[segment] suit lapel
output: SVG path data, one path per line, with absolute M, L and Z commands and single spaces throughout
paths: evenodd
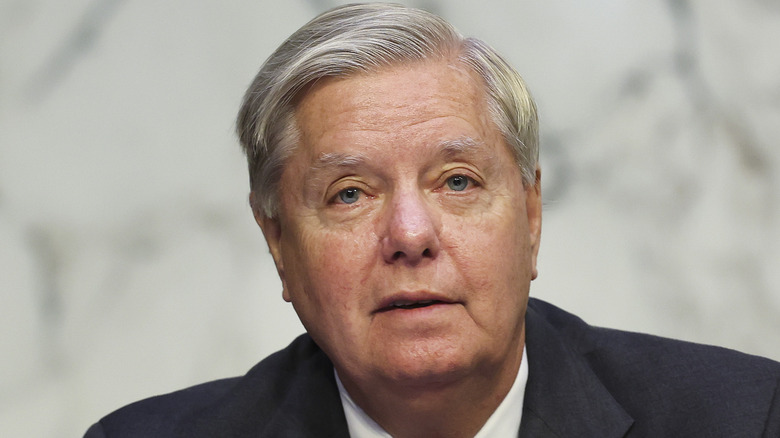
M 519 437 L 524 438 L 586 436 L 609 438 L 625 436 L 633 421 L 601 383 L 579 351 L 568 341 L 534 308 L 531 302 L 526 315 L 526 347 L 529 359 L 529 377 L 525 394 L 522 422 Z

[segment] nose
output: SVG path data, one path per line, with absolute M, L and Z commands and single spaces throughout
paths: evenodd
M 386 263 L 403 263 L 411 265 L 416 265 L 427 259 L 434 259 L 440 251 L 439 233 L 440 229 L 440 219 L 432 206 L 428 205 L 422 194 L 415 192 L 406 192 L 404 193 L 396 193 L 392 198 L 390 204 L 386 206 L 385 231 L 381 241 L 382 255 Z

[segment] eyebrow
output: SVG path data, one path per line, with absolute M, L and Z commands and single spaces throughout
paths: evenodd
M 449 158 L 466 153 L 476 153 L 484 144 L 468 136 L 462 136 L 455 139 L 441 142 L 439 146 L 440 154 L 448 158 Z
M 360 154 L 334 153 L 324 153 L 320 154 L 316 161 L 310 168 L 310 170 L 314 171 L 326 168 L 334 168 L 355 167 L 365 163 L 366 159 L 364 155 Z
M 318 170 L 324 168 L 332 168 L 355 167 L 360 165 L 366 162 L 366 157 L 360 154 L 334 153 L 322 153 L 310 168 L 310 170 Z M 466 153 L 474 153 L 482 146 L 482 142 L 479 142 L 468 136 L 463 136 L 452 140 L 445 140 L 439 144 L 439 154 L 449 158 Z
M 306 171 L 305 175 L 304 190 L 306 199 L 311 198 L 318 192 L 318 187 L 322 186 L 325 182 L 327 175 L 339 169 L 353 169 L 361 166 L 366 163 L 367 159 L 363 154 L 353 154 L 333 152 L 331 153 L 321 153 Z
M 445 141 L 440 144 L 440 155 L 447 160 L 454 160 L 460 157 L 465 158 L 469 161 L 475 160 L 482 163 L 486 170 L 492 172 L 498 164 L 495 154 L 486 145 L 483 141 L 476 140 L 467 136 L 462 136 L 455 139 Z

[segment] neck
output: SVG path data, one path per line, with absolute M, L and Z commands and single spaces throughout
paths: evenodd
M 467 377 L 444 383 L 440 382 L 424 384 L 417 382 L 408 385 L 388 384 L 381 382 L 374 382 L 364 385 L 355 385 L 341 378 L 345 388 L 356 404 L 393 437 L 405 438 L 422 437 L 474 437 L 504 399 L 516 379 L 522 358 L 522 345 L 517 356 L 500 366 L 487 369 L 476 370 Z M 365 392 L 360 388 L 369 388 Z

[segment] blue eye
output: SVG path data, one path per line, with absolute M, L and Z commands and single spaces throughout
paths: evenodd
M 359 199 L 360 195 L 360 190 L 356 188 L 352 187 L 339 191 L 338 193 L 338 197 L 340 201 L 346 204 L 351 204 L 355 202 Z
M 446 182 L 448 187 L 454 191 L 463 191 L 468 187 L 469 183 L 469 178 L 465 176 L 461 175 L 455 175 L 448 178 Z

